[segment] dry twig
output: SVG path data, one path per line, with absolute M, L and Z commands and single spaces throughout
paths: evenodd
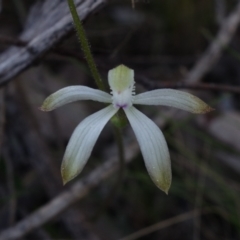
M 118 169 L 118 158 L 112 158 L 104 163 L 104 164 L 93 171 L 86 177 L 72 185 L 68 190 L 66 190 L 44 206 L 18 223 L 17 225 L 2 232 L 0 236 L 0 240 L 5 240 L 16 239 L 23 236 L 42 225 L 60 213 L 65 210 L 71 205 L 85 196 L 89 193 L 89 191 L 98 185 Z M 128 146 L 126 153 L 126 161 L 129 163 L 138 152 L 138 146 L 135 141 L 134 143 Z
M 240 87 L 235 86 L 218 84 L 208 83 L 195 83 L 195 84 L 183 82 L 164 82 L 154 81 L 142 76 L 137 76 L 137 82 L 139 83 L 148 89 L 164 88 L 183 89 L 203 90 L 212 91 L 218 91 L 229 92 L 233 93 L 240 94 Z M 68 57 L 72 57 L 78 59 L 84 60 L 83 56 L 80 54 L 70 50 L 61 48 L 54 48 L 53 51 L 56 54 L 62 55 Z M 27 46 L 27 42 L 22 41 L 13 39 L 5 36 L 0 36 L 0 42 L 3 44 L 18 46 L 22 47 Z
M 38 58 L 51 48 L 73 29 L 72 20 L 66 1 L 56 0 L 47 0 L 43 2 L 38 1 L 32 9 L 29 15 L 23 32 L 20 37 L 20 42 L 28 42 L 27 46 L 21 47 L 12 47 L 0 55 L 0 82 L 1 84 L 5 83 L 18 74 L 34 62 Z M 86 1 L 80 0 L 75 0 L 77 10 L 81 19 L 85 19 L 90 14 L 95 11 L 107 1 L 105 0 L 90 0 Z
M 24 145 L 26 145 L 28 150 L 29 157 L 29 161 L 32 166 L 35 170 L 41 180 L 40 183 L 44 188 L 50 199 L 54 197 L 61 192 L 62 188 L 59 171 L 57 167 L 54 163 L 52 154 L 50 153 L 49 149 L 38 130 L 35 117 L 31 110 L 26 97 L 26 94 L 21 86 L 21 84 L 17 84 L 17 96 L 12 96 L 13 100 L 11 108 L 11 116 L 9 116 L 9 122 L 13 121 L 12 125 L 14 130 L 16 127 L 23 137 L 23 144 L 22 148 L 24 149 Z M 98 239 L 85 222 L 82 213 L 76 208 L 72 208 L 65 212 L 65 214 L 60 218 L 73 237 L 77 238 L 82 237 L 87 240 L 87 239 L 96 240 Z M 18 125 L 14 124 L 17 117 L 18 119 Z M 8 145 L 11 146 L 10 141 Z M 7 106 L 10 105 L 9 101 Z
M 21 221 L 15 226 L 5 230 L 0 235 L 0 240 L 14 240 L 24 236 L 28 233 L 41 226 L 59 214 L 64 211 L 70 206 L 84 197 L 95 187 L 99 185 L 104 180 L 110 176 L 114 173 L 119 169 L 119 165 L 118 158 L 114 157 L 107 161 L 102 165 L 94 170 L 86 177 L 76 182 L 67 190 L 57 196 L 51 201 Z M 129 141 L 125 141 L 125 159 L 126 163 L 131 162 L 136 155 L 137 155 L 139 151 L 139 146 L 135 140 L 130 143 Z M 166 123 L 167 119 L 157 118 L 156 117 L 155 122 L 162 127 Z M 167 118 L 176 114 L 173 110 L 171 113 L 166 114 Z M 125 134 L 129 136 L 129 133 Z
M 201 79 L 213 66 L 217 61 L 219 58 L 224 47 L 229 44 L 235 32 L 240 21 L 240 0 L 239 0 L 237 5 L 236 7 L 233 11 L 225 20 L 222 24 L 220 29 L 215 40 L 214 40 L 206 51 L 193 68 L 188 74 L 184 81 L 184 82 L 193 84 L 201 80 Z
M 160 222 L 150 226 L 142 229 L 132 234 L 120 239 L 121 240 L 134 240 L 147 235 L 153 232 L 157 231 L 161 229 L 166 228 L 175 224 L 180 223 L 184 221 L 188 220 L 195 217 L 197 214 L 198 216 L 202 214 L 197 208 L 196 210 L 190 211 L 176 216 L 165 220 L 161 221 Z
M 233 93 L 240 94 L 240 87 L 235 86 L 218 84 L 208 83 L 196 83 L 192 84 L 183 82 L 164 82 L 154 81 L 144 77 L 138 77 L 137 80 L 138 84 L 139 83 L 148 89 L 166 88 L 181 89 L 189 89 L 198 90 L 217 91 L 229 92 Z
M 220 25 L 224 22 L 226 11 L 226 5 L 225 0 L 215 0 L 215 14 L 216 22 Z

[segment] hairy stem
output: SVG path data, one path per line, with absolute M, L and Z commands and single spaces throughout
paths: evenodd
M 104 91 L 105 89 L 99 73 L 97 68 L 93 57 L 90 49 L 89 44 L 87 39 L 86 34 L 81 21 L 79 17 L 77 12 L 76 7 L 73 0 L 68 0 L 68 3 L 69 7 L 73 20 L 76 31 L 85 57 L 87 61 L 89 67 L 91 71 L 93 77 L 99 89 L 103 90 Z
M 92 55 L 84 29 L 81 21 L 79 17 L 73 0 L 68 0 L 68 2 L 69 8 L 73 18 L 74 23 L 80 43 L 90 69 L 93 76 L 97 85 L 100 89 L 104 91 L 105 89 L 99 73 L 96 66 L 94 59 Z M 120 127 L 118 127 L 114 126 L 114 128 L 115 138 L 118 146 L 120 170 L 118 179 L 116 185 L 114 185 L 114 193 L 116 188 L 122 180 L 123 173 L 124 167 L 124 151 L 122 135 Z M 110 191 L 110 195 L 108 196 L 113 196 L 113 191 Z
M 119 178 L 118 182 L 122 182 L 121 181 L 123 177 L 124 167 L 125 159 L 123 140 L 122 133 L 120 127 L 118 127 L 114 126 L 115 139 L 116 139 L 117 144 L 118 148 L 119 162 L 120 169 L 119 174 Z

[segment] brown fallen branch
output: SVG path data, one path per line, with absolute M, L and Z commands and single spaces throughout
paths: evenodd
M 197 209 L 183 213 L 165 220 L 159 222 L 148 227 L 142 229 L 136 232 L 125 237 L 120 239 L 121 240 L 134 240 L 145 236 L 154 232 L 171 226 L 177 224 L 191 219 L 195 217 L 195 216 L 199 216 L 212 213 L 216 213 L 227 218 L 226 213 L 219 209 L 213 206 L 214 207 L 209 207 L 202 209 Z
M 199 216 L 204 213 L 199 210 L 200 209 L 196 209 L 176 216 L 165 220 L 161 221 L 160 222 L 150 226 L 142 229 L 132 234 L 120 239 L 121 240 L 134 240 L 145 236 L 149 234 L 164 228 L 166 228 L 179 223 L 189 220 L 195 217 L 196 215 Z
M 226 11 L 226 5 L 225 0 L 216 0 L 214 1 L 215 13 L 215 20 L 219 25 L 222 24 L 225 19 Z
M 36 6 L 32 11 L 30 15 L 24 32 L 20 37 L 20 42 L 16 41 L 20 45 L 24 42 L 28 42 L 27 46 L 19 48 L 12 47 L 0 56 L 0 85 L 8 82 L 12 78 L 29 66 L 44 53 L 50 49 L 66 35 L 72 30 L 71 18 L 67 9 L 66 2 L 58 0 L 49 0 L 40 6 Z M 231 14 L 223 22 L 215 40 L 213 42 L 193 68 L 188 74 L 184 81 L 187 83 L 195 83 L 201 80 L 201 79 L 213 66 L 218 60 L 224 47 L 230 42 L 235 32 L 240 20 L 240 0 Z M 107 0 L 98 0 L 84 1 L 77 0 L 76 2 L 79 14 L 82 19 L 102 5 Z M 32 24 L 34 15 L 38 16 L 36 23 Z M 39 8 L 42 11 L 38 11 Z M 51 26 L 48 28 L 45 26 Z
M 48 222 L 53 218 L 63 212 L 72 205 L 84 197 L 95 187 L 101 184 L 102 181 L 109 177 L 119 169 L 118 157 L 114 157 L 107 161 L 99 167 L 92 171 L 89 175 L 82 179 L 76 182 L 67 190 L 66 190 L 57 196 L 51 201 L 42 207 L 37 210 L 14 226 L 4 231 L 0 234 L 0 240 L 14 240 L 24 236 L 30 232 L 38 228 L 44 224 Z M 131 162 L 138 153 L 139 149 L 138 143 L 134 140 L 131 142 L 125 140 L 125 159 L 126 163 Z M 165 119 L 159 118 L 154 119 L 158 126 L 162 127 L 166 122 L 169 117 L 173 117 L 178 113 L 175 111 L 165 113 Z M 129 132 L 125 134 L 129 137 Z
M 20 47 L 24 47 L 29 43 L 19 40 L 20 39 L 15 39 L 11 37 L 5 36 L 0 36 L 0 43 L 4 45 L 10 45 Z
M 47 0 L 43 2 L 41 0 L 35 4 L 29 15 L 23 32 L 19 38 L 19 43 L 23 42 L 28 44 L 25 46 L 15 47 L 11 47 L 0 55 L 0 85 L 5 83 L 28 67 L 37 59 L 50 49 L 72 30 L 73 30 L 72 18 L 67 5 L 67 1 L 55 0 Z M 104 4 L 107 0 L 90 0 L 86 1 L 80 0 L 76 0 L 75 2 L 79 15 L 82 20 L 84 19 Z
M 9 38 L 1 39 L 3 43 L 10 43 L 21 47 L 20 49 L 13 47 L 8 51 L 4 53 L 0 56 L 0 85 L 4 84 L 28 66 L 35 60 L 52 47 L 73 28 L 66 25 L 72 21 L 68 12 L 65 17 L 66 21 L 61 20 L 59 24 L 65 29 L 60 30 L 56 23 L 56 18 L 54 18 L 54 23 L 49 23 L 49 25 L 53 25 L 46 34 L 48 36 L 43 36 L 47 29 L 42 29 L 43 32 L 39 32 L 39 35 L 34 35 L 33 39 L 29 38 L 28 31 L 24 31 L 23 35 L 20 40 L 12 41 Z M 237 6 L 229 16 L 223 22 L 215 40 L 214 40 L 206 51 L 193 68 L 188 74 L 184 80 L 185 83 L 195 83 L 201 80 L 201 79 L 213 66 L 218 60 L 223 50 L 230 42 L 236 30 L 240 20 L 240 0 L 239 0 Z M 86 15 L 82 17 L 81 11 L 84 11 L 86 6 L 80 2 L 80 6 L 77 4 L 80 17 L 84 18 Z M 104 2 L 104 0 L 98 0 L 94 5 L 93 10 Z M 59 4 L 59 12 L 64 11 L 65 5 Z M 42 17 L 37 22 L 41 30 L 41 25 Z M 61 54 L 66 54 L 66 52 L 61 52 L 56 49 L 55 52 Z M 92 1 L 88 1 L 92 7 Z M 32 26 L 29 31 L 32 32 Z M 50 15 L 55 13 L 49 12 Z M 11 56 L 7 56 L 9 52 Z M 34 13 L 34 8 L 32 12 Z M 31 17 L 29 17 L 30 21 Z
M 14 240 L 23 236 L 47 222 L 54 217 L 65 210 L 70 206 L 88 194 L 93 188 L 97 186 L 105 179 L 114 173 L 118 168 L 118 161 L 117 157 L 111 159 L 107 161 L 101 166 L 97 168 L 93 171 L 86 177 L 78 181 L 69 188 L 60 194 L 47 204 L 21 221 L 15 226 L 8 229 L 4 231 L 0 234 L 0 240 Z M 130 144 L 126 150 L 126 161 L 129 163 L 138 152 L 138 145 L 134 140 L 134 143 Z
M 69 57 L 74 58 L 78 60 L 85 61 L 84 57 L 82 54 L 75 51 L 71 50 L 61 47 L 53 47 L 51 50 L 51 52 L 57 55 L 65 57 Z M 18 39 L 14 39 L 14 38 L 2 35 L 0 35 L 0 44 L 10 46 L 22 47 L 26 47 L 28 44 L 28 42 L 22 41 Z M 1 83 L 0 81 L 0 86 L 4 84 L 6 82 Z
M 4 127 L 6 119 L 5 118 L 5 107 L 4 94 L 5 94 L 3 89 L 0 89 L 0 149 L 2 149 L 3 140 L 4 132 Z M 1 150 L 0 152 L 1 154 Z
M 206 51 L 193 68 L 188 74 L 184 80 L 184 82 L 193 84 L 201 80 L 204 75 L 214 66 L 220 57 L 221 54 L 223 49 L 228 45 L 236 31 L 238 25 L 240 21 L 240 0 L 239 0 L 237 5 L 236 7 L 232 12 L 223 22 L 217 35 L 215 40 L 214 40 Z
M 102 181 L 117 171 L 118 167 L 118 162 L 116 157 L 106 162 L 91 173 L 86 177 L 72 185 L 69 190 L 67 190 L 56 197 L 50 202 L 18 223 L 18 224 L 4 231 L 0 235 L 0 240 L 7 240 L 16 239 L 24 236 L 28 233 L 34 230 L 52 219 L 68 208 L 68 207 L 84 197 L 95 187 L 99 185 Z M 138 153 L 138 146 L 135 141 L 131 144 L 127 144 L 126 153 L 126 161 L 130 162 L 134 156 Z M 160 125 L 164 124 L 165 121 L 161 121 Z M 160 120 L 155 119 L 157 123 Z
M 137 76 L 137 82 L 144 86 L 145 88 L 150 89 L 163 88 L 184 89 L 202 90 L 213 91 L 217 91 L 230 92 L 240 94 L 240 87 L 234 86 L 217 84 L 209 83 L 210 84 L 204 83 L 198 83 L 192 84 L 184 82 L 164 82 L 154 81 L 147 78 L 141 76 Z M 83 60 L 84 59 L 82 55 L 70 50 L 61 48 L 52 48 L 53 52 L 56 54 L 62 55 L 68 57 L 72 57 L 74 58 Z M 3 36 L 0 36 L 0 42 L 4 44 L 10 45 L 21 46 L 26 46 L 27 44 L 28 43 L 22 41 Z
M 8 116 L 10 127 L 9 131 L 6 134 L 6 140 L 17 131 L 21 133 L 23 141 L 19 147 L 21 149 L 28 148 L 28 154 L 23 152 L 21 155 L 26 157 L 40 179 L 41 179 L 40 184 L 42 185 L 50 199 L 54 197 L 62 191 L 62 183 L 60 179 L 59 170 L 55 163 L 54 165 L 53 157 L 37 128 L 36 124 L 34 124 L 37 120 L 32 112 L 27 98 L 26 97 L 27 94 L 22 87 L 17 81 L 16 85 L 18 94 L 11 96 L 12 104 L 9 104 L 9 95 L 6 104 L 6 109 L 10 108 L 11 110 Z M 60 219 L 73 238 L 76 238 L 84 236 L 84 239 L 98 240 L 98 239 L 88 226 L 81 211 L 75 207 L 67 210 L 60 218 Z M 13 149 L 14 148 L 9 139 L 6 147 Z M 15 122 L 16 116 L 18 119 L 18 123 L 16 126 Z

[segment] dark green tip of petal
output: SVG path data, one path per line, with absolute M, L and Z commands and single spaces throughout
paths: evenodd
M 63 179 L 62 179 L 63 183 L 63 187 L 64 186 L 70 181 Z
M 62 179 L 63 183 L 63 185 L 65 185 L 73 178 L 69 178 L 69 175 L 63 167 L 61 170 Z
M 79 173 L 80 172 L 75 173 L 77 172 L 72 172 L 70 168 L 68 167 L 70 166 L 65 166 L 64 163 L 66 161 L 63 161 L 63 163 L 61 167 L 61 173 L 62 177 L 63 185 L 65 185 L 70 181 L 76 177 Z
M 46 106 L 42 105 L 42 106 L 38 108 L 40 110 L 45 112 L 52 111 L 50 110 L 47 108 L 46 107 Z
M 54 100 L 54 96 L 51 95 L 45 99 L 41 107 L 40 106 L 40 110 L 45 111 L 52 111 L 54 108 L 52 104 L 53 100 Z
M 198 114 L 204 114 L 212 111 L 215 110 L 206 103 L 197 97 L 193 95 L 191 95 L 191 99 L 195 102 L 195 106 L 193 112 L 193 113 Z
M 207 107 L 209 108 L 207 108 L 205 113 L 212 112 L 210 111 L 215 111 L 215 109 L 209 106 Z
M 62 176 L 63 187 L 64 186 L 72 179 L 67 179 Z
M 164 180 L 160 181 L 154 181 L 154 182 L 159 189 L 166 193 L 167 196 L 171 185 L 171 176 L 170 179 L 168 175 Z
M 206 104 L 206 105 L 202 107 L 202 108 L 195 112 L 198 114 L 203 114 L 208 113 L 215 110 L 215 109 Z
M 167 190 L 163 191 L 167 194 L 165 195 L 168 195 L 168 191 L 170 190 Z
M 169 184 L 164 186 L 165 185 L 160 185 L 155 182 L 155 184 L 159 189 L 165 193 L 166 193 L 167 196 L 170 188 L 170 185 Z
M 164 185 L 164 189 L 162 185 L 161 188 L 158 186 L 160 189 L 161 190 L 165 193 L 166 193 L 167 196 L 169 191 L 170 186 L 168 186 L 167 189 Z

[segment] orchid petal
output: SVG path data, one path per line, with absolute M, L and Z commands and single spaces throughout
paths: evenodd
M 133 99 L 133 104 L 154 105 L 160 105 L 173 107 L 188 111 L 194 113 L 198 114 L 201 113 L 206 113 L 212 111 L 213 109 L 199 98 L 193 95 L 186 92 L 181 91 L 172 89 L 156 89 L 158 90 L 154 90 L 146 92 L 136 95 Z
M 47 98 L 45 100 L 41 108 L 41 110 L 46 111 L 50 111 L 55 109 L 68 103 L 80 100 L 90 100 L 102 102 L 106 103 L 110 103 L 112 102 L 111 95 L 107 93 L 100 90 L 95 89 L 84 86 L 70 86 L 62 89 L 52 94 Z
M 131 125 L 138 141 L 140 146 L 141 151 L 145 162 L 146 167 L 151 178 L 156 185 L 158 187 L 165 192 L 168 193 L 171 183 L 171 165 L 169 153 L 166 141 L 161 131 L 155 123 L 142 113 L 134 107 L 131 107 L 124 110 Z
M 82 121 L 77 127 L 74 131 L 68 144 L 63 160 L 61 168 L 62 176 L 64 184 L 66 183 L 75 177 L 80 173 L 87 161 L 98 138 L 103 128 L 110 119 L 118 110 L 111 105 L 91 115 Z

